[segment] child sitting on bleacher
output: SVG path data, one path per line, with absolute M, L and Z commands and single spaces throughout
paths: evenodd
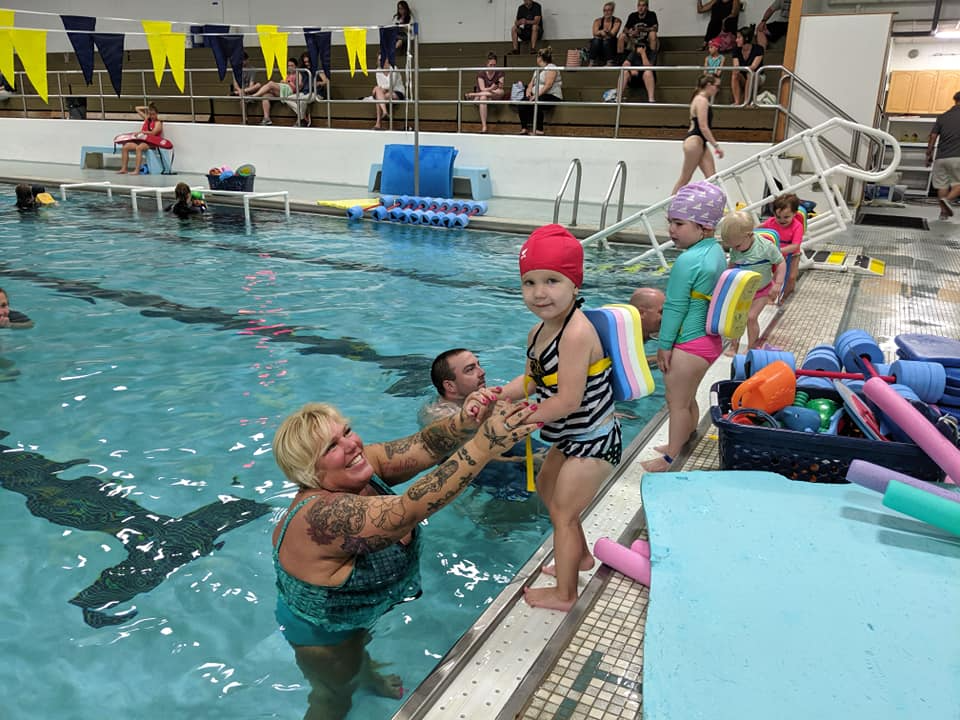
M 787 273 L 780 302 L 795 290 L 799 269 L 800 253 L 804 230 L 803 218 L 799 214 L 800 201 L 797 195 L 792 193 L 786 193 L 775 198 L 773 202 L 773 209 L 774 215 L 763 222 L 760 227 L 776 230 L 780 237 L 780 250 L 786 262 Z
M 708 53 L 704 60 L 705 72 L 719 77 L 721 73 L 720 69 L 724 64 L 726 58 L 720 54 L 720 43 L 716 37 L 708 42 Z

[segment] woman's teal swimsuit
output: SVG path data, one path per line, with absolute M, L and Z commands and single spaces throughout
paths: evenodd
M 276 617 L 288 641 L 293 645 L 326 646 L 338 644 L 359 630 L 367 630 L 394 605 L 417 597 L 421 592 L 419 561 L 421 542 L 418 527 L 413 530 L 411 543 L 404 545 L 398 542 L 377 552 L 356 554 L 353 568 L 347 579 L 339 586 L 317 586 L 290 575 L 282 566 L 279 559 L 279 550 L 291 519 L 307 502 L 314 500 L 313 495 L 298 503 L 285 518 L 272 556 L 277 577 L 278 595 Z M 393 491 L 375 476 L 370 482 L 381 495 L 393 495 Z

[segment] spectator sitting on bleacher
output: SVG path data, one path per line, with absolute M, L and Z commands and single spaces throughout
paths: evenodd
M 659 47 L 658 38 L 659 27 L 656 13 L 648 9 L 648 0 L 638 0 L 636 12 L 630 13 L 618 39 L 618 53 L 622 57 L 629 51 L 640 45 L 645 47 L 651 65 L 656 63 L 656 55 Z
M 606 2 L 602 9 L 602 16 L 594 20 L 592 30 L 592 36 L 589 49 L 590 66 L 607 65 L 613 65 L 617 47 L 617 40 L 622 24 L 621 20 L 614 16 L 615 2 Z
M 282 82 L 269 81 L 264 84 L 254 93 L 252 97 L 262 98 L 263 114 L 262 125 L 273 125 L 270 116 L 270 108 L 271 98 L 285 99 L 300 91 L 300 76 L 296 58 L 289 58 L 287 65 L 287 75 Z
M 393 20 L 395 25 L 411 25 L 414 21 L 413 12 L 406 0 L 399 0 Z M 406 52 L 407 44 L 408 31 L 406 27 L 398 29 L 396 37 L 396 48 L 397 52 Z
M 542 17 L 542 9 L 540 4 L 531 0 L 523 0 L 522 4 L 518 7 L 515 21 L 511 29 L 512 42 L 513 48 L 511 54 L 519 54 L 519 42 L 530 42 L 530 54 L 536 54 L 538 40 L 542 39 L 543 32 Z
M 753 26 L 739 28 L 736 38 L 737 47 L 733 54 L 733 66 L 747 68 L 756 71 L 762 63 L 764 54 L 764 49 L 754 42 L 754 30 Z M 743 95 L 746 91 L 746 84 L 748 77 L 746 71 L 733 71 L 731 75 L 731 87 L 734 105 L 739 105 L 748 99 Z
M 504 78 L 504 71 L 497 69 L 497 54 L 490 51 L 487 56 L 486 69 L 478 72 L 473 92 L 466 93 L 466 99 L 479 101 L 478 110 L 481 122 L 481 133 L 487 133 L 487 125 L 488 109 L 486 101 L 491 100 L 501 100 L 505 97 Z
M 322 70 L 317 71 L 314 77 L 310 56 L 308 52 L 303 52 L 300 57 L 300 65 L 298 72 L 300 79 L 300 91 L 289 99 L 294 100 L 301 99 L 305 105 L 297 115 L 302 115 L 302 119 L 298 120 L 298 124 L 309 127 L 313 124 L 310 112 L 310 107 L 315 97 L 326 96 L 327 77 Z M 316 93 L 312 93 L 316 82 Z
M 389 59 L 378 53 L 378 70 L 376 74 L 376 85 L 372 91 L 373 98 L 378 101 L 376 107 L 376 122 L 374 126 L 374 130 L 383 130 L 382 121 L 384 117 L 389 118 L 390 114 L 389 108 L 384 101 L 390 100 L 395 101 L 403 101 L 405 97 L 405 88 L 401 72 L 396 69 L 389 61 Z
M 703 13 L 710 12 L 710 19 L 704 37 L 703 49 L 707 49 L 710 41 L 720 35 L 724 30 L 725 25 L 735 28 L 737 19 L 741 9 L 741 4 L 740 0 L 697 0 L 697 13 Z
M 708 53 L 704 60 L 704 65 L 706 72 L 713 75 L 720 76 L 721 72 L 720 68 L 724 66 L 726 58 L 720 52 L 720 42 L 715 38 L 708 42 Z
M 2 74 L 0 74 L 0 101 L 4 101 L 10 98 L 14 92 L 14 88 L 8 83 Z
M 242 95 L 247 96 L 255 93 L 260 89 L 261 84 L 255 81 L 255 71 L 249 69 L 249 56 L 247 52 L 243 52 L 243 57 L 241 77 L 241 83 L 238 84 L 235 77 L 232 82 L 231 91 L 231 95 L 238 96 Z
M 546 47 L 538 51 L 536 60 L 539 70 L 535 71 L 525 91 L 525 98 L 527 102 L 522 102 L 517 106 L 521 124 L 521 134 L 528 135 L 533 124 L 534 107 L 533 102 L 535 98 L 539 98 L 539 102 L 557 102 L 563 100 L 562 87 L 562 78 L 559 69 L 553 62 L 551 47 Z M 539 105 L 537 112 L 535 135 L 544 135 L 544 119 L 545 107 Z
M 761 21 L 756 29 L 757 43 L 765 50 L 769 43 L 774 43 L 786 35 L 789 21 L 791 0 L 774 0 L 764 13 Z

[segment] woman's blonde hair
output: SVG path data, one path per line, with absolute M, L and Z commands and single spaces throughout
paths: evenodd
M 346 425 L 347 421 L 334 406 L 324 403 L 308 403 L 285 419 L 277 430 L 273 442 L 273 450 L 276 461 L 288 480 L 302 487 L 319 488 L 321 478 L 318 477 L 316 467 L 319 460 L 334 438 L 334 425 Z
M 755 225 L 754 220 L 751 214 L 743 211 L 737 211 L 729 214 L 722 219 L 719 228 L 719 235 L 722 243 L 729 243 L 753 231 Z

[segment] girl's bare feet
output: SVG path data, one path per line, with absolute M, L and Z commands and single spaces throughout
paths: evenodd
M 575 603 L 577 598 L 567 599 L 560 598 L 557 587 L 532 588 L 528 587 L 524 589 L 524 599 L 527 604 L 532 607 L 541 607 L 566 612 L 570 610 Z
M 593 568 L 595 564 L 595 561 L 592 555 L 588 554 L 581 558 L 578 570 L 581 572 L 585 572 Z M 541 572 L 546 575 L 554 577 L 556 576 L 556 568 L 554 564 L 541 567 Z
M 647 472 L 665 472 L 671 470 L 672 461 L 667 461 L 666 456 L 660 455 L 662 456 L 647 461 L 641 462 L 641 467 Z

